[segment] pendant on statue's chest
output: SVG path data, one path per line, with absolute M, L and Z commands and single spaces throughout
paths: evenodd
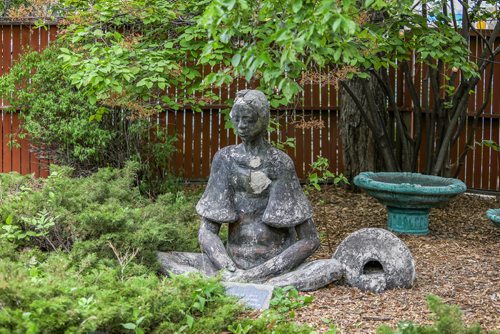
M 251 171 L 250 174 L 250 187 L 251 187 L 254 194 L 259 194 L 263 192 L 271 183 L 272 181 L 268 178 L 266 174 L 260 171 Z
M 260 157 L 256 156 L 258 157 L 253 157 L 249 160 L 248 165 L 253 168 L 256 168 L 260 166 L 262 162 L 260 158 Z

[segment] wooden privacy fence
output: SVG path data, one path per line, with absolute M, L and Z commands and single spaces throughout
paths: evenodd
M 319 83 L 305 83 L 300 104 L 286 110 L 273 111 L 273 113 L 280 125 L 280 130 L 269 135 L 271 141 L 283 140 L 287 137 L 295 138 L 295 148 L 288 148 L 288 153 L 294 160 L 299 177 L 304 178 L 310 170 L 311 163 L 320 155 L 329 159 L 332 169 L 336 173 L 341 173 L 343 166 L 341 141 L 339 133 L 339 96 L 332 82 L 327 80 Z M 169 134 L 177 136 L 176 146 L 177 150 L 173 158 L 173 169 L 181 176 L 188 180 L 199 180 L 206 179 L 209 173 L 210 163 L 215 152 L 220 148 L 237 142 L 237 138 L 231 130 L 225 129 L 223 115 L 219 106 L 212 106 L 199 113 L 188 109 L 161 113 L 151 121 L 166 127 Z M 19 130 L 19 119 L 17 113 L 9 113 L 4 110 L 4 101 L 0 100 L 0 107 L 2 107 L 0 130 L 0 172 L 18 171 L 24 174 L 31 173 L 43 177 L 47 175 L 46 165 L 48 161 L 41 161 L 31 152 L 28 139 L 21 140 L 20 146 L 10 148 L 8 144 L 10 136 Z M 14 61 L 21 58 L 26 45 L 35 50 L 41 51 L 56 37 L 57 27 L 53 26 L 35 29 L 31 27 L 17 24 L 0 24 L 1 51 L 0 74 L 8 72 Z M 500 178 L 499 153 L 487 147 L 475 145 L 466 158 L 465 165 L 459 177 L 466 183 L 469 188 L 493 191 L 500 191 Z M 480 107 L 485 99 L 489 99 L 489 104 L 480 118 L 475 140 L 478 144 L 483 140 L 493 140 L 500 143 L 499 123 L 500 117 L 500 65 L 495 68 L 492 96 L 484 96 L 486 88 L 484 79 L 480 81 L 469 101 L 469 117 L 466 128 L 470 126 L 474 111 Z M 411 99 L 405 87 L 402 71 L 391 71 L 389 76 L 393 79 L 395 92 L 398 98 L 398 104 L 411 111 Z M 423 100 L 431 98 L 427 92 L 422 90 L 426 69 L 417 63 L 414 67 L 415 82 Z M 237 90 L 246 88 L 246 83 L 237 81 L 229 87 L 214 90 L 223 101 L 234 96 Z M 456 163 L 462 147 L 467 139 L 465 131 L 452 149 L 452 163 Z M 304 128 L 296 125 L 312 119 L 322 121 L 324 127 Z M 471 45 L 472 56 L 478 55 L 481 49 L 472 36 Z M 423 151 L 419 159 L 419 169 L 423 170 L 426 159 Z M 408 112 L 406 117 L 411 124 L 413 117 L 412 112 Z M 425 135 L 422 147 L 425 147 Z

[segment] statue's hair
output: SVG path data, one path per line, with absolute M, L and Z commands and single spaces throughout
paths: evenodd
M 251 107 L 254 111 L 258 112 L 260 117 L 264 118 L 267 122 L 269 119 L 270 105 L 264 93 L 258 90 L 251 90 L 245 89 L 247 90 L 242 90 L 237 92 L 234 102 L 234 105 L 241 104 L 245 104 Z

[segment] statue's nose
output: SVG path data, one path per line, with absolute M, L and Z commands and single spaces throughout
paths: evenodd
M 248 123 L 245 121 L 240 121 L 238 124 L 238 129 L 244 130 L 245 129 L 248 127 Z

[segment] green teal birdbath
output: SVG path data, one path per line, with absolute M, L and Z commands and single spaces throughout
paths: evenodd
M 445 203 L 453 197 L 466 191 L 466 185 L 458 179 L 404 172 L 363 172 L 354 178 L 354 184 L 363 190 L 386 206 L 388 211 L 388 229 L 397 233 L 423 235 L 429 233 L 429 213 L 431 208 L 437 207 Z
M 500 208 L 496 209 L 491 209 L 487 210 L 487 216 L 490 220 L 495 226 L 500 227 Z

